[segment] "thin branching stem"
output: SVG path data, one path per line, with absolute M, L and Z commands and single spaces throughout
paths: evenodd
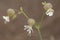
M 24 16 L 28 19 L 30 18 L 25 14 L 25 12 L 24 11 L 21 11 Z
M 43 12 L 40 23 L 40 28 L 43 22 L 44 16 L 45 14 Z
M 43 40 L 42 37 L 40 30 L 38 30 L 39 38 L 41 40 Z
M 41 27 L 44 17 L 45 14 L 43 12 L 41 19 L 40 24 L 39 22 L 40 26 Z M 41 40 L 43 40 L 42 37 L 40 30 L 40 29 L 39 27 L 38 31 L 40 39 Z

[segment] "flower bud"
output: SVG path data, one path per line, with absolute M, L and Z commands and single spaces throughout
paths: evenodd
M 46 5 L 46 1 L 45 1 L 41 3 L 43 4 L 41 5 Z
M 21 12 L 23 9 L 21 6 L 20 8 Z
M 29 24 L 27 25 L 33 26 L 35 24 L 35 20 L 31 18 L 29 19 L 28 19 L 27 23 Z

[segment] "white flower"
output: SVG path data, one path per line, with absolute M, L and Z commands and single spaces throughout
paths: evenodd
M 51 16 L 53 16 L 54 10 L 50 8 L 46 11 L 46 15 Z
M 25 30 L 29 33 L 27 34 L 31 36 L 31 34 L 33 31 L 32 27 L 28 25 L 24 25 L 25 28 L 23 29 Z
M 5 19 L 4 23 L 7 24 L 5 23 L 10 22 L 9 16 L 3 16 L 4 21 Z

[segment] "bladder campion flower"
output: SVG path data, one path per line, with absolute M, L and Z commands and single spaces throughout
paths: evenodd
M 33 31 L 33 29 L 32 28 L 35 23 L 35 20 L 31 18 L 29 18 L 27 22 L 28 25 L 24 25 L 25 28 L 23 29 L 27 31 L 29 36 L 31 36 L 31 34 Z
M 12 9 L 8 9 L 7 12 L 8 15 L 7 16 L 3 16 L 4 21 L 5 19 L 4 23 L 6 24 L 8 21 L 9 23 L 11 18 L 12 20 L 16 18 L 16 15 L 14 10 Z
M 42 7 L 46 10 L 46 15 L 51 16 L 53 16 L 54 10 L 53 9 L 53 5 L 50 3 L 43 2 L 41 3 L 45 6 Z

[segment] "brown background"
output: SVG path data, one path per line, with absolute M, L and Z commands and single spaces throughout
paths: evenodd
M 25 28 L 23 27 L 26 23 L 26 18 L 22 15 L 18 15 L 16 19 L 14 20 L 10 20 L 12 21 L 7 24 L 4 24 L 3 21 L 4 21 L 2 17 L 3 15 L 7 15 L 6 11 L 8 8 L 19 9 L 19 6 L 22 6 L 26 14 L 30 17 L 34 18 L 36 21 L 36 22 L 40 22 L 39 21 L 41 17 L 42 13 L 44 13 L 42 4 L 41 3 L 42 1 L 46 1 L 44 0 L 0 0 L 0 40 L 39 40 L 38 34 L 35 28 L 33 28 L 34 30 L 34 32 L 31 37 L 28 37 L 26 31 L 22 30 Z M 54 16 L 50 17 L 49 16 L 45 16 L 45 17 L 43 21 L 42 28 L 41 26 L 41 31 L 43 39 L 44 40 L 51 40 L 51 36 L 52 36 L 56 39 L 54 40 L 60 40 L 60 0 L 46 0 L 47 2 L 51 2 L 53 4 L 53 8 L 55 11 Z

